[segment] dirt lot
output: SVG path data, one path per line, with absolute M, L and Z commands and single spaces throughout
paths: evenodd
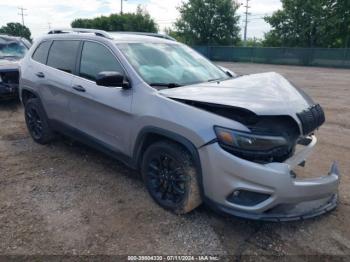
M 333 213 L 311 220 L 288 223 L 268 223 L 251 221 L 215 214 L 206 207 L 202 207 L 188 215 L 176 216 L 158 207 L 149 197 L 137 173 L 100 153 L 66 139 L 59 140 L 48 146 L 41 146 L 33 143 L 26 130 L 23 119 L 23 110 L 19 103 L 9 102 L 0 102 L 0 254 L 149 254 L 179 254 L 262 255 L 299 255 L 293 258 L 303 259 L 301 255 L 350 255 L 350 178 L 350 70 L 247 64 L 231 64 L 221 63 L 240 74 L 273 71 L 281 73 L 307 92 L 326 109 L 327 121 L 318 134 L 319 142 L 316 151 L 306 166 L 306 174 L 312 174 L 317 176 L 326 174 L 333 160 L 338 160 L 343 175 L 340 190 L 340 205 Z

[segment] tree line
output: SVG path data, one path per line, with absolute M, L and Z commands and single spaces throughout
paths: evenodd
M 269 46 L 305 47 L 350 47 L 350 0 L 282 0 L 283 9 L 277 11 L 271 16 L 265 18 L 265 21 L 271 25 L 272 30 L 265 35 L 264 45 Z
M 31 37 L 31 33 L 28 27 L 21 25 L 23 24 L 11 22 L 0 28 L 0 35 L 3 34 L 13 36 L 23 37 L 30 41 L 32 41 Z
M 246 46 L 285 47 L 315 47 L 338 48 L 350 47 L 350 0 L 281 0 L 283 8 L 263 18 L 271 27 L 270 31 L 266 33 L 263 39 L 249 38 Z M 165 32 L 180 41 L 190 45 L 230 45 L 243 46 L 240 31 L 240 17 L 237 12 L 240 5 L 234 0 L 189 0 L 178 7 L 180 15 L 172 28 L 166 28 Z M 108 17 L 100 17 L 92 19 L 78 19 L 72 22 L 72 27 L 95 28 L 110 31 L 127 31 L 158 32 L 158 26 L 148 13 L 139 7 L 136 14 L 130 14 L 120 15 L 114 14 Z
M 283 8 L 263 18 L 271 27 L 270 31 L 266 33 L 263 39 L 248 39 L 247 46 L 286 47 L 314 47 L 341 48 L 350 47 L 350 0 L 281 0 Z M 171 28 L 166 28 L 165 32 L 180 41 L 190 45 L 229 45 L 242 46 L 240 31 L 240 17 L 238 13 L 239 5 L 236 0 L 189 0 L 178 7 L 180 16 Z M 147 11 L 138 6 L 136 13 L 116 14 L 89 19 L 77 18 L 70 24 L 74 28 L 92 28 L 110 31 L 132 31 L 157 33 L 159 29 L 157 24 Z M 0 33 L 26 37 L 30 39 L 30 30 L 18 23 L 10 23 L 0 28 Z
M 74 28 L 91 28 L 103 30 L 108 31 L 126 31 L 145 32 L 158 33 L 158 26 L 154 19 L 152 19 L 148 12 L 145 10 L 139 5 L 135 13 L 116 14 L 112 14 L 109 16 L 102 16 L 91 19 L 76 19 L 70 24 Z

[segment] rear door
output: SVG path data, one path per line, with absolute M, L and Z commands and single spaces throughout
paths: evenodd
M 124 70 L 114 53 L 107 46 L 100 43 L 89 41 L 84 41 L 81 52 L 80 62 L 78 68 L 78 74 L 73 80 L 72 86 L 75 91 L 75 94 L 70 101 L 70 108 L 73 118 L 73 123 L 77 128 L 103 145 L 111 150 L 118 151 L 125 154 L 129 154 L 128 149 L 131 115 L 132 89 L 126 90 L 120 87 L 110 87 L 98 86 L 95 81 L 98 74 L 104 71 L 114 71 L 124 74 Z
M 46 81 L 44 73 L 46 69 L 46 64 L 49 50 L 53 41 L 47 40 L 49 41 L 44 41 L 39 44 L 36 48 L 31 57 L 24 58 L 21 63 L 21 70 L 20 85 L 25 88 L 36 90 L 40 95 L 42 90 L 46 83 L 44 82 Z
M 76 60 L 81 42 L 76 40 L 54 40 L 49 50 L 46 67 L 41 69 L 36 72 L 37 77 L 42 81 L 40 92 L 45 109 L 50 119 L 55 120 L 62 124 L 69 124 L 71 121 L 71 115 L 69 109 L 69 98 L 72 91 L 71 84 L 72 86 L 73 75 L 76 70 Z

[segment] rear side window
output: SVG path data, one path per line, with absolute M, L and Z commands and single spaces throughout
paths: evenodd
M 85 42 L 83 46 L 81 58 L 80 70 L 79 74 L 80 76 L 94 81 L 99 73 L 105 71 L 115 71 L 123 74 L 123 70 L 117 59 L 114 56 L 106 47 L 100 44 L 92 42 Z
M 79 47 L 79 41 L 54 41 L 50 49 L 49 55 L 48 58 L 47 65 L 63 71 L 69 73 L 73 73 L 75 68 L 75 64 L 77 52 Z
M 46 41 L 44 42 L 43 42 L 38 46 L 33 55 L 32 58 L 36 61 L 43 64 L 46 64 L 48 53 L 49 48 L 50 48 L 51 43 L 50 41 Z

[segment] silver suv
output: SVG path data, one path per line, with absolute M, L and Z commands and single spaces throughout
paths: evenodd
M 302 219 L 319 215 L 336 208 L 339 177 L 337 165 L 333 164 L 328 175 L 320 178 L 300 179 L 294 171 L 296 166 L 303 164 L 316 145 L 315 130 L 325 122 L 323 109 L 279 74 L 267 73 L 236 77 L 232 72 L 215 65 L 185 45 L 158 35 L 140 35 L 136 33 L 107 33 L 103 31 L 74 29 L 70 31 L 56 30 L 36 41 L 21 64 L 20 96 L 25 108 L 25 118 L 28 129 L 33 139 L 40 144 L 46 144 L 54 138 L 56 132 L 67 135 L 109 154 L 141 172 L 146 186 L 153 199 L 161 206 L 178 214 L 187 213 L 204 202 L 217 210 L 241 217 L 274 221 Z

